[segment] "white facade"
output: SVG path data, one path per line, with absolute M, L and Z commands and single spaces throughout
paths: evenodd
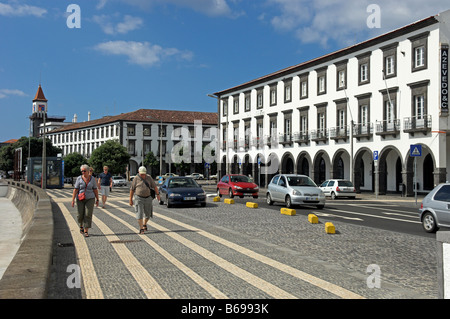
M 450 139 L 448 114 L 441 107 L 441 74 L 442 68 L 441 47 L 450 43 L 450 10 L 433 17 L 428 18 L 378 37 L 327 55 L 280 71 L 226 90 L 215 93 L 219 103 L 221 175 L 226 172 L 251 174 L 265 186 L 270 180 L 271 176 L 277 172 L 307 174 L 319 183 L 328 178 L 341 178 L 352 179 L 359 190 L 375 191 L 375 181 L 379 182 L 379 193 L 399 191 L 399 185 L 403 184 L 408 194 L 413 192 L 414 161 L 410 154 L 410 145 L 421 144 L 422 156 L 417 158 L 417 185 L 419 191 L 426 191 L 433 188 L 437 183 L 450 179 Z M 378 162 L 373 160 L 374 150 L 379 154 Z
M 190 171 L 199 167 L 203 168 L 205 163 L 202 152 L 202 146 L 216 143 L 217 119 L 217 113 L 173 111 L 149 110 L 144 109 L 137 111 L 86 122 L 72 123 L 67 126 L 47 133 L 47 137 L 51 139 L 53 145 L 62 149 L 64 156 L 71 153 L 77 152 L 89 158 L 94 150 L 109 140 L 116 140 L 126 147 L 131 157 L 128 168 L 130 175 L 137 175 L 138 167 L 142 165 L 146 154 L 151 151 L 157 158 L 162 160 L 162 174 L 176 171 L 173 166 L 172 151 L 175 146 L 181 146 L 190 147 L 190 153 L 185 161 L 191 163 Z M 160 174 L 159 168 L 155 170 Z M 199 164 L 196 168 L 194 164 Z

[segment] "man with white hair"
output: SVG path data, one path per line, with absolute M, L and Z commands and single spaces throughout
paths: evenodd
M 150 217 L 152 217 L 152 202 L 155 195 L 160 202 L 160 198 L 159 191 L 153 179 L 150 175 L 147 175 L 147 171 L 145 167 L 141 166 L 138 171 L 138 175 L 134 178 L 130 187 L 130 197 L 129 202 L 130 206 L 135 205 L 136 218 L 139 224 L 140 230 L 139 234 L 144 234 L 147 229 L 147 223 Z M 154 191 L 154 195 L 152 195 Z

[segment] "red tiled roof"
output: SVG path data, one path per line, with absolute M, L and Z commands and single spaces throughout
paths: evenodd
M 183 111 L 148 109 L 138 109 L 140 110 L 113 116 L 106 116 L 102 118 L 94 120 L 70 124 L 55 130 L 51 131 L 52 133 L 56 132 L 60 132 L 78 129 L 96 126 L 120 121 L 135 122 L 139 122 L 160 123 L 161 120 L 163 123 L 184 124 L 194 124 L 194 120 L 201 120 L 203 124 L 214 125 L 218 125 L 218 117 L 217 113 L 207 112 Z
M 0 144 L 12 144 L 18 141 L 18 139 L 11 139 L 2 143 Z
M 32 100 L 35 101 L 43 101 L 47 102 L 48 101 L 45 97 L 43 91 L 41 87 L 41 85 L 39 85 L 39 86 L 34 99 Z

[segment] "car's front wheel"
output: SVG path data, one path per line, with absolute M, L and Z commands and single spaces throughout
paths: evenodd
M 269 205 L 273 205 L 273 203 L 270 193 L 267 193 L 266 200 L 267 204 Z
M 428 212 L 426 213 L 425 213 L 422 219 L 422 224 L 425 231 L 429 233 L 433 233 L 434 232 L 438 229 L 437 225 L 436 220 L 433 214 L 429 212 Z
M 232 198 L 234 197 L 234 195 L 232 190 L 230 187 L 229 192 L 229 197 Z

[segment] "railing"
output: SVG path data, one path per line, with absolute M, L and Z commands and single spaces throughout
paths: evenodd
M 373 123 L 358 123 L 354 125 L 353 129 L 353 133 L 355 137 L 368 137 L 373 135 Z
M 400 131 L 400 121 L 401 120 L 397 119 L 396 120 L 392 120 L 388 121 L 387 120 L 383 121 L 376 121 L 376 134 L 379 135 L 395 135 L 399 133 Z
M 320 129 L 316 130 L 311 130 L 310 132 L 311 136 L 311 140 L 318 142 L 319 141 L 326 141 L 328 138 L 328 129 Z
M 418 116 L 412 117 L 404 118 L 404 132 L 412 133 L 417 132 L 427 132 L 431 130 L 432 123 L 432 119 L 431 115 L 426 115 L 419 118 Z
M 282 144 L 292 144 L 293 139 L 291 134 L 280 134 L 278 137 L 279 143 Z
M 332 139 L 347 139 L 349 136 L 349 127 L 347 126 L 343 126 L 341 127 L 334 127 L 329 129 L 329 137 Z
M 294 142 L 299 143 L 305 143 L 309 142 L 309 135 L 307 131 L 303 131 L 305 132 L 298 132 L 294 133 L 293 140 Z

